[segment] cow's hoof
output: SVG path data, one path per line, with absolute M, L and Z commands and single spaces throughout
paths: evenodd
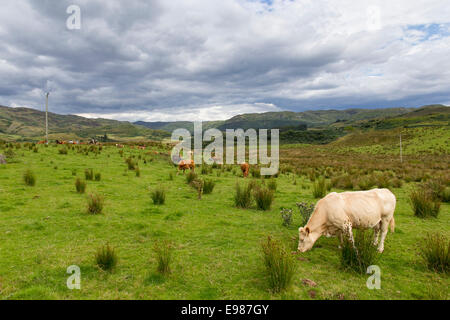
M 378 248 L 378 252 L 381 253 L 384 251 L 384 248 Z

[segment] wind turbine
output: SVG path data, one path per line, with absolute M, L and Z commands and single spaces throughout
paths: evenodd
M 50 92 L 47 92 L 46 95 L 46 110 L 45 117 L 46 133 L 46 143 L 48 146 L 48 100 Z

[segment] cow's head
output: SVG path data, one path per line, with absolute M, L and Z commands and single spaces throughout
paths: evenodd
M 310 227 L 303 227 L 299 228 L 299 238 L 298 251 L 302 252 L 306 252 L 312 248 L 314 244 L 316 239 L 313 236 L 309 228 Z

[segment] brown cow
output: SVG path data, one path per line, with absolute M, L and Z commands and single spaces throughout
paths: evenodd
M 249 164 L 245 162 L 241 164 L 240 167 L 242 171 L 244 178 L 248 177 L 250 165 L 249 167 Z
M 193 160 L 181 160 L 178 165 L 178 170 L 181 171 L 182 169 L 184 174 L 185 170 L 189 170 L 189 169 L 193 171 L 195 170 L 195 164 Z

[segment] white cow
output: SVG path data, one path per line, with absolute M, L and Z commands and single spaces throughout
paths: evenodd
M 316 241 L 323 235 L 330 236 L 339 235 L 342 242 L 342 235 L 347 234 L 353 243 L 352 228 L 363 229 L 374 228 L 374 245 L 377 245 L 381 230 L 381 239 L 378 246 L 378 251 L 383 253 L 384 247 L 384 241 L 390 225 L 392 233 L 395 227 L 394 214 L 396 203 L 396 197 L 389 189 L 375 189 L 367 191 L 348 192 L 338 193 L 330 193 L 318 202 L 307 224 L 299 229 L 299 238 L 298 251 L 303 252 L 311 249 Z

